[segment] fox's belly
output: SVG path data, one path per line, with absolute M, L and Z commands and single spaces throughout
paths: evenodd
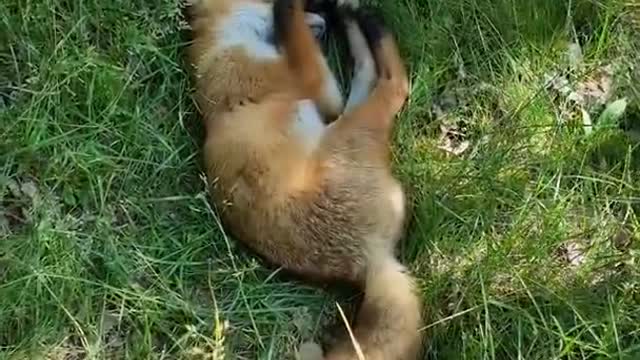
M 295 135 L 304 145 L 307 150 L 312 151 L 317 147 L 325 131 L 326 127 L 318 110 L 314 102 L 310 100 L 299 100 L 296 105 L 295 118 L 292 124 L 292 129 Z

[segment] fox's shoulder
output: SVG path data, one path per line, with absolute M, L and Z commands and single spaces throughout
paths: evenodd
M 189 19 L 192 29 L 192 39 L 188 54 L 192 72 L 198 89 L 197 93 L 198 103 L 206 116 L 215 116 L 220 112 L 227 112 L 247 103 L 261 102 L 278 88 L 290 81 L 287 69 L 273 39 L 273 4 L 267 1 L 251 0 L 200 0 L 193 2 L 189 9 Z
M 273 20 L 271 7 L 267 2 L 252 0 L 241 0 L 237 1 L 223 0 L 200 0 L 191 6 L 190 13 L 193 38 L 195 49 L 192 55 L 192 62 L 201 63 L 208 55 L 217 54 L 228 50 L 239 49 L 249 58 L 259 61 L 277 59 L 279 55 L 276 47 L 272 40 L 273 34 Z

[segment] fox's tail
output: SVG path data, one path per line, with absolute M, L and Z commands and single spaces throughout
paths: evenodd
M 420 331 L 422 324 L 422 304 L 416 292 L 413 278 L 405 271 L 404 267 L 390 256 L 379 261 L 372 262 L 369 267 L 363 302 L 359 311 L 352 332 L 355 339 L 347 339 L 328 351 L 323 357 L 318 345 L 307 343 L 302 346 L 299 353 L 301 360 L 381 360 L 385 359 L 414 360 L 419 357 L 422 347 L 422 337 Z

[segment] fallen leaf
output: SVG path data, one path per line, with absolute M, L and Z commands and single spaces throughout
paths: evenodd
M 35 198 L 37 194 L 37 188 L 35 184 L 31 181 L 27 181 L 23 183 L 22 182 L 21 188 L 20 186 L 21 191 L 31 199 Z
M 610 100 L 612 95 L 613 83 L 612 77 L 613 73 L 611 66 L 604 66 L 595 71 L 593 75 L 577 83 L 575 92 L 582 98 L 582 103 L 579 105 L 590 107 L 594 105 L 604 105 Z
M 582 110 L 584 103 L 585 105 L 585 97 L 581 94 L 575 91 L 571 91 L 567 97 L 567 100 L 572 102 L 580 106 Z
M 627 102 L 626 98 L 622 98 L 615 101 L 609 104 L 601 114 L 598 119 L 596 126 L 598 129 L 608 127 L 616 126 L 618 122 L 624 113 L 627 106 Z
M 625 250 L 631 245 L 632 241 L 632 235 L 630 231 L 626 229 L 622 228 L 621 228 L 611 239 L 616 249 L 621 250 Z
M 455 126 L 449 125 L 440 125 L 441 133 L 438 148 L 452 154 L 458 156 L 465 152 L 470 146 L 470 141 L 460 139 L 466 135 Z
M 67 338 L 61 343 L 50 349 L 45 355 L 45 360 L 70 360 L 85 359 L 86 351 L 80 347 L 75 345 Z
M 544 75 L 546 86 L 552 89 L 565 96 L 572 92 L 572 89 L 570 85 L 569 81 L 566 76 L 562 76 L 557 74 L 548 73 Z
M 569 64 L 573 69 L 577 69 L 581 66 L 583 59 L 583 55 L 582 50 L 579 44 L 575 43 L 570 43 L 567 48 L 567 53 L 566 53 L 568 60 Z
M 8 188 L 14 198 L 20 198 L 21 194 L 20 187 L 16 181 L 12 179 L 8 179 L 6 183 L 7 188 Z
M 449 153 L 451 153 L 457 156 L 461 155 L 463 153 L 468 149 L 470 145 L 470 141 L 463 141 L 456 145 L 454 145 L 454 142 L 450 139 L 446 139 L 444 144 L 437 147 Z
M 566 260 L 573 266 L 577 267 L 584 263 L 586 257 L 585 257 L 583 248 L 576 242 L 571 241 L 564 245 L 564 247 Z
M 585 133 L 588 134 L 592 133 L 593 129 L 591 116 L 590 115 L 585 109 L 581 107 L 580 110 L 582 114 L 582 116 L 584 128 Z
M 294 312 L 292 322 L 298 332 L 306 336 L 311 332 L 312 328 L 313 319 L 312 319 L 311 315 L 306 307 L 301 307 Z
M 559 123 L 563 123 L 570 119 L 575 118 L 575 114 L 581 114 L 584 130 L 588 135 L 598 126 L 599 120 L 594 124 L 592 117 L 594 110 L 606 105 L 613 96 L 613 68 L 610 64 L 597 68 L 585 77 L 573 80 L 571 72 L 563 73 L 558 72 L 545 74 L 544 78 L 547 89 L 555 93 L 558 100 L 559 115 L 558 119 Z M 569 68 L 577 69 L 582 66 L 583 58 L 582 51 L 579 45 L 575 43 L 567 45 L 566 55 Z M 604 118 L 618 120 L 622 103 L 616 103 Z
M 101 332 L 103 335 L 106 334 L 119 324 L 120 320 L 119 316 L 116 314 L 109 312 L 105 312 L 102 314 L 101 325 Z

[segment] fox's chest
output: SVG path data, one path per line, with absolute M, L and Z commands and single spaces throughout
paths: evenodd
M 244 49 L 250 58 L 258 60 L 270 60 L 277 59 L 279 55 L 278 51 L 273 40 L 273 35 L 274 29 L 270 5 L 263 3 L 240 3 L 233 6 L 230 13 L 219 25 L 215 30 L 219 49 L 225 49 L 237 47 Z

